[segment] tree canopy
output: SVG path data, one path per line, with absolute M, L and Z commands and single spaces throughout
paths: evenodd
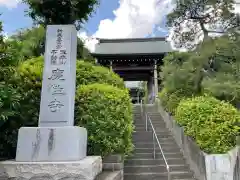
M 162 80 L 163 85 L 169 94 L 181 92 L 183 96 L 187 96 L 198 95 L 204 93 L 206 93 L 219 99 L 227 101 L 231 103 L 236 107 L 240 101 L 240 42 L 240 38 L 239 34 L 235 39 L 232 39 L 226 35 L 212 40 L 205 41 L 202 46 L 198 49 L 198 53 L 194 52 L 181 53 L 177 52 L 171 53 L 164 58 L 164 66 L 160 69 L 162 70 L 161 74 Z
M 28 4 L 30 8 L 28 12 L 29 16 L 36 22 L 40 24 L 46 25 L 55 24 L 76 24 L 77 29 L 79 29 L 82 23 L 88 19 L 91 14 L 94 10 L 95 6 L 98 5 L 98 0 L 22 0 L 27 4 Z
M 210 35 L 215 35 L 225 33 L 230 30 L 237 26 L 238 26 L 238 19 L 237 15 L 233 11 L 234 0 L 224 0 L 220 1 L 212 0 L 179 0 L 173 12 L 168 15 L 167 19 L 167 23 L 169 27 L 171 27 L 173 32 L 171 37 L 175 44 L 176 48 L 183 48 L 192 49 L 196 47 L 200 40 L 208 40 Z
M 38 26 L 40 27 L 34 27 L 32 28 L 19 30 L 17 33 L 10 37 L 9 38 L 6 42 L 10 48 L 8 54 L 14 54 L 14 57 L 19 61 L 23 61 L 31 58 L 40 56 L 44 54 L 45 48 L 45 35 L 46 31 L 44 27 L 42 26 Z M 90 54 L 90 52 L 85 48 L 83 43 L 81 39 L 79 37 L 77 40 L 77 58 L 80 59 L 86 59 L 89 61 L 94 61 Z

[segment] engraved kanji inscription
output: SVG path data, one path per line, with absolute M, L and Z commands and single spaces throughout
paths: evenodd
M 62 70 L 58 68 L 53 70 L 52 71 L 52 75 L 47 79 L 52 80 L 65 80 L 63 76 L 64 70 Z
M 48 107 L 49 107 L 51 112 L 56 112 L 60 110 L 64 105 L 65 104 L 63 104 L 59 101 L 55 99 L 49 103 Z
M 58 84 L 50 84 L 48 88 L 49 88 L 50 93 L 53 95 L 66 95 L 64 88 L 60 85 Z
M 57 49 L 61 49 L 62 47 L 62 34 L 63 30 L 62 29 L 58 29 L 57 32 L 57 43 L 56 47 Z
M 57 50 L 52 50 L 51 53 L 51 65 L 57 65 L 57 58 L 58 60 L 57 54 Z
M 66 50 L 60 50 L 59 63 L 61 64 L 65 64 L 67 60 L 67 56 L 66 58 L 67 54 Z

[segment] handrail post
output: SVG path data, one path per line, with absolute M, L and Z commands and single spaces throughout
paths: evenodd
M 154 153 L 153 151 L 154 155 L 153 153 L 154 159 L 156 158 L 156 154 L 155 141 L 155 136 L 154 131 L 152 135 L 153 135 L 153 147 Z
M 146 111 L 144 111 L 143 114 L 145 114 L 145 119 L 146 131 L 148 131 L 148 120 L 150 125 L 150 126 L 152 130 L 153 140 L 153 156 L 155 160 L 156 158 L 156 144 L 157 143 L 164 160 L 166 167 L 167 173 L 168 173 L 167 177 L 168 175 L 168 180 L 171 180 L 170 168 L 168 164 L 167 160 L 165 156 L 162 148 L 157 135 L 154 127 L 153 126 L 152 122 L 150 117 Z M 156 141 L 156 143 L 154 142 Z
M 167 165 L 168 176 L 168 180 L 171 180 L 171 177 L 169 165 Z
M 146 117 L 145 121 L 146 119 L 145 123 L 146 127 L 145 126 L 147 132 L 148 130 L 148 114 L 146 112 L 145 119 Z

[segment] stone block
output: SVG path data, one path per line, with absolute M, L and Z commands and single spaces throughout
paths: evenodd
M 109 171 L 113 171 L 122 170 L 124 165 L 122 164 L 124 163 L 103 163 L 103 170 Z
M 78 161 L 86 157 L 87 145 L 87 132 L 85 128 L 68 126 L 69 127 L 24 127 L 20 128 L 18 136 L 18 140 L 16 157 L 16 161 L 21 162 L 28 162 L 59 161 Z
M 106 171 L 102 173 L 98 176 L 97 176 L 95 180 L 123 180 L 123 170 L 119 171 L 116 171 L 112 172 Z
M 109 155 L 105 157 L 104 156 L 103 162 L 106 163 L 118 163 L 123 162 L 123 156 L 119 154 L 113 154 Z
M 26 162 L 6 161 L 0 162 L 0 166 L 1 172 L 5 172 L 4 173 L 5 180 L 62 180 L 94 180 L 98 174 L 102 173 L 102 160 L 100 156 L 89 156 L 79 161 L 65 162 Z M 1 173 L 0 178 L 1 180 Z

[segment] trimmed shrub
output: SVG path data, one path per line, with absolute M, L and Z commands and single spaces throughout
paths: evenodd
M 125 85 L 123 80 L 116 74 L 112 71 L 107 68 L 101 66 L 97 66 L 91 63 L 80 60 L 81 61 L 77 61 L 76 70 L 76 84 L 79 85 L 86 84 L 99 83 L 99 82 L 108 84 L 121 88 L 125 88 Z M 38 88 L 39 86 L 41 89 L 41 84 L 43 68 L 43 58 L 42 56 L 40 57 L 34 58 L 24 62 L 19 66 L 18 71 L 24 82 L 28 84 Z
M 175 111 L 179 103 L 184 97 L 184 93 L 180 92 L 182 91 L 178 91 L 171 93 L 169 93 L 166 88 L 163 88 L 161 92 L 160 91 L 159 95 L 162 105 L 166 111 L 173 115 L 175 114 Z
M 42 82 L 43 64 L 43 56 L 34 58 L 24 62 L 18 67 L 18 73 L 20 78 L 16 80 L 20 88 L 21 92 L 24 96 L 24 100 L 20 103 L 23 111 L 20 113 L 24 114 L 28 124 L 32 126 L 36 125 L 38 121 L 38 117 L 40 104 L 40 98 Z M 120 88 L 124 88 L 124 82 L 118 75 L 111 71 L 107 68 L 99 66 L 96 66 L 88 62 L 81 61 L 77 61 L 76 76 L 76 86 L 85 84 L 100 83 L 104 83 L 112 85 Z
M 109 84 L 115 86 L 119 88 L 125 88 L 125 85 L 123 79 L 119 78 L 121 77 L 115 73 L 107 68 L 100 66 L 93 65 L 92 63 L 81 61 L 77 61 L 77 68 L 76 79 L 77 85 L 89 84 L 96 83 L 100 83 Z
M 213 97 L 205 96 L 196 97 L 182 100 L 176 110 L 175 118 L 178 124 L 183 127 L 186 134 L 194 139 L 201 149 L 207 153 L 225 153 L 231 149 L 236 146 L 236 138 L 239 134 L 240 129 L 239 125 L 240 121 L 240 113 L 231 104 L 218 100 Z
M 93 84 L 89 85 L 84 85 L 79 87 L 76 94 L 75 115 L 76 120 L 75 121 L 78 126 L 84 127 L 88 129 L 88 155 L 100 155 L 105 156 L 112 152 L 117 153 L 128 155 L 132 151 L 133 147 L 131 139 L 133 130 L 132 107 L 131 100 L 128 91 L 114 87 L 110 85 L 102 84 Z
M 14 157 L 16 149 L 17 133 L 18 129 L 22 126 L 37 126 L 39 117 L 40 99 L 42 81 L 43 63 L 43 57 L 38 57 L 26 61 L 19 65 L 17 69 L 16 76 L 14 76 L 13 82 L 11 82 L 18 91 L 18 92 L 21 97 L 19 100 L 20 106 L 17 113 L 16 117 L 11 117 L 1 128 L 0 148 L 9 149 L 7 152 L 11 152 L 9 156 Z M 88 62 L 81 61 L 77 61 L 77 71 L 76 75 L 77 79 L 76 85 L 78 86 L 84 84 L 100 83 L 104 83 L 108 84 L 124 89 L 124 82 L 118 75 L 106 68 L 94 65 Z M 7 136 L 7 141 L 1 139 L 6 138 Z M 6 95 L 2 94 L 4 97 Z

